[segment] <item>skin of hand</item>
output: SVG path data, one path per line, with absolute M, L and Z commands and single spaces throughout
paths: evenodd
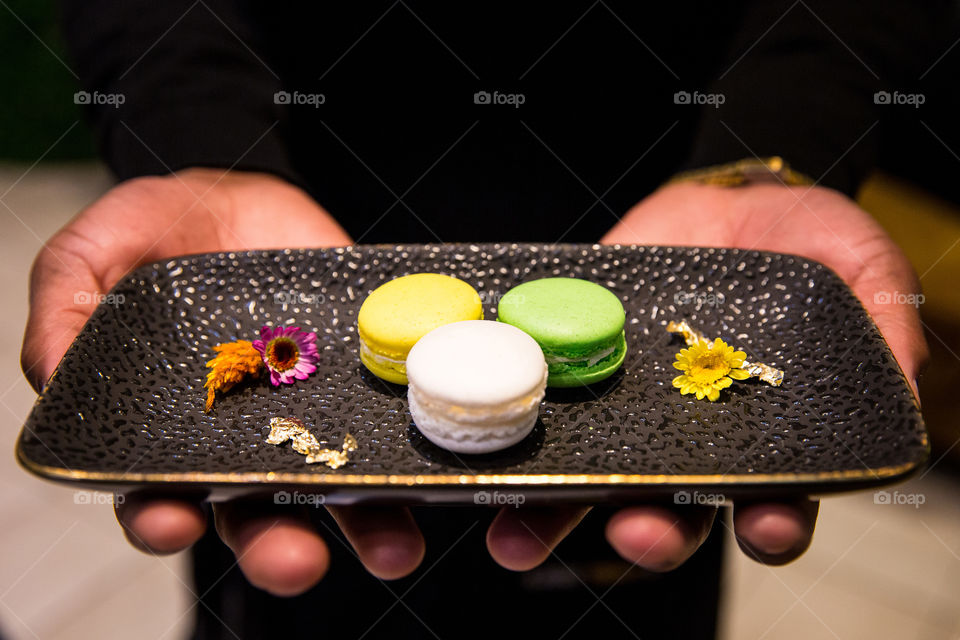
M 31 273 L 30 313 L 22 355 L 23 372 L 39 390 L 95 306 L 74 304 L 75 291 L 107 292 L 120 277 L 141 264 L 187 253 L 303 246 L 342 246 L 352 241 L 330 216 L 302 191 L 270 175 L 194 168 L 168 176 L 133 179 L 116 187 L 73 219 L 43 247 Z M 806 193 L 780 187 L 752 187 L 728 191 L 693 185 L 666 186 L 639 204 L 603 239 L 610 243 L 736 246 L 804 254 L 834 268 L 866 303 L 877 290 L 913 292 L 918 284 L 900 250 L 867 215 L 843 196 L 822 188 Z M 239 566 L 251 583 L 277 595 L 295 595 L 308 589 L 323 577 L 330 563 L 327 545 L 310 523 L 306 511 L 251 501 L 235 501 L 214 506 L 214 523 L 222 539 L 237 554 Z M 700 546 L 716 513 L 710 508 L 645 505 L 620 510 L 607 525 L 607 540 L 626 559 L 650 570 L 665 571 L 680 565 Z M 424 541 L 408 509 L 380 507 L 329 508 L 367 570 L 383 579 L 399 578 L 412 572 L 424 557 Z M 126 536 L 135 547 L 153 554 L 173 553 L 191 546 L 208 526 L 199 499 L 184 495 L 130 494 L 116 511 Z M 564 507 L 537 508 L 501 509 L 487 532 L 487 546 L 494 559 L 507 569 L 524 570 L 540 565 L 589 509 Z M 804 551 L 812 535 L 818 503 L 801 500 L 735 506 L 734 521 L 739 544 L 750 556 L 772 564 L 786 563 Z M 915 309 L 879 308 L 867 304 L 911 381 L 927 356 Z
M 888 297 L 876 295 L 881 292 L 919 293 L 919 281 L 905 255 L 874 219 L 844 195 L 826 188 L 758 184 L 731 189 L 687 183 L 666 184 L 630 210 L 602 239 L 603 244 L 624 244 L 733 247 L 796 254 L 816 260 L 831 268 L 848 284 L 877 324 L 917 396 L 917 379 L 929 356 L 917 308 L 913 305 L 883 303 Z M 704 506 L 645 505 L 622 509 L 609 520 L 606 531 L 608 542 L 626 560 L 653 571 L 673 570 L 691 556 L 705 539 L 717 510 Z M 785 564 L 802 555 L 812 539 L 819 503 L 804 498 L 780 501 L 738 502 L 733 505 L 734 532 L 740 548 L 752 559 L 771 565 Z M 502 509 L 488 532 L 488 549 L 501 565 L 518 570 L 529 569 L 546 559 L 554 545 L 583 518 L 587 509 L 559 508 Z
M 45 244 L 34 262 L 30 283 L 30 312 L 21 356 L 23 371 L 34 387 L 40 390 L 96 305 L 75 303 L 75 292 L 107 292 L 126 273 L 137 266 L 177 255 L 215 251 L 298 247 L 325 247 L 349 245 L 353 241 L 331 216 L 303 191 L 272 175 L 207 169 L 189 169 L 169 176 L 137 178 L 120 184 L 78 214 Z M 237 555 L 241 569 L 253 584 L 278 595 L 292 595 L 308 589 L 326 573 L 329 560 L 328 548 L 308 520 L 306 509 L 286 509 L 262 502 L 240 501 L 214 505 L 214 523 L 222 539 Z M 397 578 L 415 569 L 424 554 L 424 541 L 408 509 L 331 509 L 366 568 L 381 578 Z M 158 554 L 175 553 L 192 545 L 205 531 L 208 521 L 199 499 L 184 495 L 147 495 L 132 493 L 117 507 L 117 517 L 129 541 L 141 551 Z

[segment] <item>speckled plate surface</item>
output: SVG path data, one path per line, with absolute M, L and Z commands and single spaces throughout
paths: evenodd
M 821 493 L 870 487 L 900 480 L 922 466 L 929 452 L 923 422 L 905 379 L 875 325 L 845 284 L 831 270 L 802 257 L 749 251 L 697 248 L 495 244 L 473 245 L 360 246 L 334 250 L 291 250 L 189 256 L 142 267 L 125 278 L 101 304 L 67 353 L 29 417 L 18 444 L 17 457 L 27 469 L 46 478 L 104 489 L 159 485 L 205 491 L 215 500 L 253 491 L 297 490 L 322 493 L 330 503 L 362 501 L 491 503 L 510 499 L 616 501 L 648 496 L 696 501 L 696 490 L 729 497 L 778 493 Z M 430 445 L 411 424 L 404 388 L 386 383 L 366 373 L 357 356 L 356 315 L 367 293 L 392 278 L 426 270 L 462 277 L 482 294 L 487 319 L 496 318 L 496 301 L 512 286 L 540 276 L 574 276 L 598 282 L 615 292 L 626 306 L 628 355 L 617 375 L 586 389 L 550 389 L 541 409 L 541 419 L 531 436 L 509 450 L 481 456 L 458 456 Z M 291 323 L 317 332 L 320 355 L 319 371 L 307 381 L 275 389 L 265 378 L 237 387 L 204 413 L 205 362 L 218 342 L 254 338 L 261 324 Z M 786 379 L 779 389 L 753 380 L 734 384 L 714 403 L 683 396 L 671 386 L 674 356 L 684 344 L 664 329 L 670 319 L 686 319 L 709 336 L 720 336 L 755 359 L 784 369 Z M 356 437 L 359 447 L 340 470 L 310 464 L 288 447 L 265 443 L 271 417 L 302 419 L 322 442 L 337 447 L 348 432 Z

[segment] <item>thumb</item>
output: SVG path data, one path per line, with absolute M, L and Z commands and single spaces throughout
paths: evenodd
M 33 264 L 30 277 L 29 314 L 24 336 L 21 354 L 21 366 L 24 374 L 33 388 L 39 393 L 51 376 L 66 351 L 97 305 L 101 287 L 88 264 L 75 253 L 63 249 L 62 236 L 58 235 L 49 241 L 43 248 Z
M 851 283 L 851 287 L 877 325 L 919 402 L 919 394 L 917 380 L 929 361 L 929 350 L 924 335 L 919 306 L 923 299 L 918 278 L 907 259 L 895 245 L 886 255 L 885 259 L 872 262 L 871 268 L 865 270 Z

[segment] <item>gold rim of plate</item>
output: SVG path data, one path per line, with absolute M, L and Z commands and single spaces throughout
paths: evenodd
M 549 485 L 690 485 L 694 484 L 733 485 L 786 484 L 852 480 L 882 481 L 904 475 L 920 468 L 925 460 L 874 468 L 797 473 L 684 474 L 415 474 L 300 473 L 292 472 L 181 472 L 123 473 L 77 470 L 38 464 L 25 457 L 18 440 L 17 459 L 27 470 L 50 479 L 101 482 L 132 483 L 180 483 L 247 484 L 251 483 L 350 486 L 419 486 L 450 487 L 478 485 L 542 486 Z

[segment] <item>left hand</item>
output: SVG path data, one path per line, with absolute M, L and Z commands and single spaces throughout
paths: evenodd
M 816 260 L 831 268 L 852 288 L 880 329 L 916 395 L 916 379 L 929 356 L 915 305 L 882 303 L 875 297 L 878 292 L 919 293 L 919 282 L 907 258 L 880 225 L 850 199 L 830 189 L 773 185 L 753 185 L 734 188 L 713 187 L 689 183 L 667 184 L 635 206 L 601 240 L 607 244 L 678 245 L 729 247 L 797 254 Z M 607 540 L 625 560 L 652 571 L 668 571 L 681 565 L 700 547 L 712 525 L 717 508 L 641 505 L 622 509 L 612 517 L 606 528 Z M 819 503 L 808 499 L 773 502 L 735 503 L 733 511 L 734 530 L 739 545 L 749 557 L 770 565 L 786 564 L 803 554 L 812 539 Z M 590 509 L 569 507 L 502 509 L 488 531 L 487 542 L 491 555 L 507 569 L 524 570 L 538 566 Z

